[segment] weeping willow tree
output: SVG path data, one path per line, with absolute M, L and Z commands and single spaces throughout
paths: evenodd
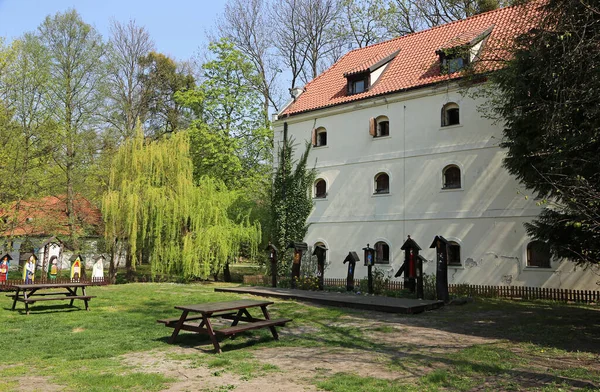
M 177 274 L 187 279 L 193 277 L 206 278 L 211 274 L 216 275 L 226 263 L 238 256 L 241 246 L 249 247 L 251 253 L 255 255 L 260 239 L 260 227 L 250 222 L 248 216 L 229 217 L 230 208 L 238 197 L 238 193 L 228 190 L 221 181 L 207 177 L 201 177 L 196 184 L 193 179 L 193 166 L 189 154 L 189 138 L 186 132 L 182 132 L 154 141 L 146 141 L 139 125 L 136 136 L 126 141 L 118 151 L 113 160 L 110 174 L 108 191 L 104 194 L 102 206 L 105 223 L 106 243 L 113 255 L 111 265 L 111 279 L 116 275 L 114 261 L 119 251 L 125 250 L 132 271 L 143 261 L 150 262 L 152 274 Z

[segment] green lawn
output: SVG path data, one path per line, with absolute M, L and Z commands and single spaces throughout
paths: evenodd
M 282 330 L 280 342 L 273 341 L 268 330 L 255 331 L 222 343 L 223 355 L 214 355 L 209 340 L 199 340 L 197 335 L 182 333 L 174 346 L 165 343 L 172 330 L 156 323 L 156 319 L 180 316 L 174 305 L 239 299 L 239 295 L 214 292 L 215 284 L 140 283 L 88 288 L 88 294 L 98 296 L 90 302 L 90 312 L 52 302 L 34 304 L 30 315 L 10 310 L 11 300 L 5 296 L 0 311 L 0 326 L 3 333 L 0 391 L 23 390 L 24 381 L 31 381 L 27 390 L 47 390 L 45 383 L 53 384 L 54 390 L 79 391 L 108 391 L 113 390 L 154 391 L 166 389 L 180 378 L 166 372 L 148 372 L 137 362 L 129 359 L 146 353 L 149 357 L 161 355 L 173 363 L 181 363 L 186 372 L 203 371 L 213 384 L 204 390 L 230 390 L 249 382 L 286 376 L 290 369 L 284 365 L 259 359 L 261 350 L 275 349 L 279 352 L 310 352 L 322 354 L 347 353 L 357 364 L 349 370 L 341 370 L 317 363 L 296 382 L 321 390 L 334 391 L 376 391 L 519 390 L 554 391 L 592 388 L 590 382 L 600 386 L 600 310 L 592 306 L 571 306 L 548 303 L 524 303 L 495 300 L 477 300 L 472 304 L 447 308 L 418 315 L 389 315 L 307 305 L 291 301 L 278 301 L 270 307 L 273 317 L 289 317 L 295 320 Z M 372 365 L 386 371 L 385 376 L 361 373 L 361 355 Z M 221 378 L 224 384 L 215 387 Z

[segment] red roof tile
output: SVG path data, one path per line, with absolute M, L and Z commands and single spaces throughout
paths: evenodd
M 441 48 L 446 48 L 448 44 L 461 45 L 467 44 L 493 26 L 482 52 L 482 57 L 491 61 L 480 63 L 484 68 L 478 70 L 491 70 L 498 67 L 498 62 L 492 60 L 507 57 L 506 45 L 516 36 L 531 29 L 541 14 L 540 8 L 545 2 L 535 1 L 524 5 L 509 7 L 492 11 L 373 45 L 349 52 L 327 70 L 306 85 L 304 91 L 295 102 L 286 108 L 280 116 L 291 115 L 382 95 L 425 86 L 461 77 L 462 73 L 440 74 L 439 56 L 435 52 Z M 366 92 L 347 96 L 347 80 L 345 75 L 367 70 L 370 66 L 395 51 L 399 51 L 375 84 Z
M 0 236 L 32 236 L 55 235 L 68 235 L 69 231 L 66 201 L 66 196 L 49 196 L 34 200 L 22 201 L 18 204 L 14 203 L 5 210 L 0 210 L 0 217 L 9 219 L 9 225 L 11 219 L 16 219 L 16 223 L 13 228 L 0 233 Z M 76 218 L 75 227 L 79 235 L 90 234 L 101 235 L 103 224 L 101 211 L 86 199 L 81 196 L 76 196 L 74 200 L 74 210 Z

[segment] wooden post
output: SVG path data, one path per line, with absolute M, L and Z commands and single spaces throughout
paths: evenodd
M 368 280 L 368 294 L 374 294 L 373 280 L 372 271 L 372 267 L 375 262 L 375 249 L 371 248 L 367 243 L 367 247 L 363 248 L 364 254 L 364 265 L 367 266 Z
M 278 250 L 274 245 L 269 242 L 269 243 L 266 249 L 269 253 L 269 259 L 271 263 L 271 269 L 272 287 L 276 287 L 277 285 L 277 254 Z
M 354 270 L 356 266 L 356 263 L 360 261 L 356 252 L 348 252 L 348 256 L 344 260 L 344 264 L 348 263 L 348 275 L 346 275 L 346 291 L 350 291 L 354 290 Z
M 324 290 L 324 273 L 326 257 L 327 248 L 321 245 L 316 245 L 313 254 L 317 256 L 318 269 L 317 274 L 318 272 L 318 280 L 319 290 Z
M 296 288 L 296 283 L 300 276 L 301 259 L 304 251 L 308 250 L 307 244 L 302 242 L 292 242 L 286 247 L 294 249 L 294 253 L 292 266 L 291 283 L 291 288 L 294 289 Z
M 404 288 L 408 289 L 413 293 L 417 290 L 417 280 L 422 279 L 422 268 L 419 272 L 421 273 L 420 277 L 417 274 L 417 266 L 419 255 L 420 247 L 409 235 L 407 239 L 400 249 L 405 251 L 405 256 L 404 263 L 395 275 L 396 278 L 404 274 Z
M 430 248 L 436 248 L 436 292 L 438 300 L 442 300 L 446 303 L 449 302 L 448 277 L 448 242 L 444 237 L 437 235 L 430 246 Z

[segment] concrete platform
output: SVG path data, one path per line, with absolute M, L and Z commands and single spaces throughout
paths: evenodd
M 390 313 L 409 314 L 414 314 L 439 308 L 444 305 L 443 301 L 433 300 L 424 300 L 400 298 L 395 298 L 379 296 L 369 296 L 343 293 L 312 291 L 290 289 L 263 287 L 236 287 L 234 288 L 216 288 L 215 292 L 222 292 L 257 295 L 260 296 L 311 302 L 329 306 L 346 307 L 357 309 L 377 311 Z

